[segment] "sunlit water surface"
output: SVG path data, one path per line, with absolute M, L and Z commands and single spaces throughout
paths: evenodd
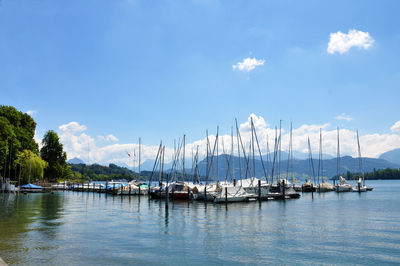
M 220 205 L 197 202 L 171 202 L 167 213 L 163 201 L 149 200 L 147 196 L 120 197 L 94 193 L 66 192 L 20 195 L 0 194 L 0 255 L 8 264 L 39 265 L 74 265 L 173 264 L 177 265 L 190 264 L 202 265 L 207 264 L 298 264 L 307 265 L 358 264 L 369 265 L 400 264 L 400 181 L 371 181 L 367 184 L 374 186 L 374 191 L 365 193 L 325 193 L 303 194 L 301 198 L 296 200 L 225 204 Z

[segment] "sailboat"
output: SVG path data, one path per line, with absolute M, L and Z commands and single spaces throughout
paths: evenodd
M 312 181 L 312 176 L 315 182 L 315 177 L 314 166 L 312 157 L 312 153 L 310 144 L 310 140 L 308 136 L 308 141 L 309 157 L 310 175 L 308 179 L 306 179 L 306 181 L 302 186 L 302 191 L 305 192 L 315 192 L 316 190 L 316 189 Z
M 116 194 L 121 195 L 146 195 L 148 192 L 148 186 L 147 184 L 140 181 L 140 177 L 141 151 L 141 138 L 139 138 L 139 149 L 138 168 L 138 172 L 139 176 L 137 180 L 132 180 L 125 186 L 121 186 Z M 135 169 L 135 162 L 136 154 L 134 149 L 133 156 L 133 169 Z M 128 153 L 127 153 L 130 158 L 132 156 Z
M 185 141 L 186 135 L 184 135 L 183 138 L 183 143 L 182 150 L 183 148 L 182 163 L 182 181 L 177 181 L 172 183 L 168 185 L 169 197 L 169 199 L 174 200 L 178 200 L 189 199 L 190 193 L 190 187 L 185 184 L 185 179 L 184 181 L 185 175 Z
M 361 175 L 358 180 L 357 186 L 356 187 L 352 187 L 352 191 L 355 192 L 365 192 L 367 191 L 367 187 L 365 184 L 365 178 L 362 165 L 361 151 L 360 146 L 358 130 L 357 131 L 357 135 L 358 153 L 359 167 Z
M 352 190 L 352 186 L 348 183 L 346 179 L 339 175 L 340 169 L 340 148 L 339 133 L 339 129 L 337 126 L 337 141 L 338 139 L 337 146 L 337 175 L 339 178 L 339 182 L 336 186 L 335 188 L 336 192 L 349 192 Z
M 335 187 L 330 183 L 324 180 L 323 172 L 323 168 L 322 147 L 322 131 L 320 128 L 320 146 L 319 155 L 318 174 L 318 192 L 327 192 L 334 191 L 335 189 Z M 319 183 L 320 176 L 322 181 L 323 182 Z

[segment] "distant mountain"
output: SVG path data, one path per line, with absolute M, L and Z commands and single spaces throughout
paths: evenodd
M 302 160 L 307 159 L 309 158 L 309 154 L 307 153 L 297 151 L 293 151 L 293 159 L 300 159 Z M 281 160 L 287 160 L 288 158 L 288 152 L 284 151 L 282 151 L 281 154 Z M 323 154 L 323 159 L 330 159 L 334 158 L 334 157 L 328 154 Z M 320 154 L 313 153 L 312 155 L 313 159 L 318 159 L 319 155 Z M 269 155 L 272 161 L 274 154 L 275 153 L 271 152 L 270 151 Z M 267 158 L 267 154 L 266 154 L 262 156 L 265 161 Z M 277 155 L 279 155 L 279 152 L 277 152 Z
M 152 171 L 153 169 L 155 160 L 147 160 L 141 164 L 141 171 Z M 168 169 L 172 168 L 172 162 L 168 162 L 170 163 L 164 163 L 164 169 Z M 190 166 L 188 165 L 190 168 L 191 166 L 190 164 Z M 185 161 L 187 162 L 186 159 Z
M 82 160 L 76 157 L 74 158 L 73 158 L 67 161 L 67 163 L 72 164 L 84 164 L 86 163 Z
M 213 158 L 213 166 L 209 171 L 210 178 L 212 181 L 217 174 L 220 180 L 224 180 L 226 175 L 229 179 L 233 174 L 236 178 L 250 176 L 249 172 L 253 173 L 253 160 L 249 160 L 249 167 L 247 168 L 246 163 L 244 159 L 233 156 L 233 160 L 229 161 L 230 166 L 234 165 L 234 175 L 232 170 L 228 170 L 228 164 L 229 156 L 222 155 Z M 399 168 L 400 165 L 389 162 L 383 159 L 367 158 L 362 158 L 363 168 L 363 172 L 370 172 L 375 169 L 394 168 Z M 293 159 L 293 170 L 296 178 L 301 179 L 312 175 L 312 168 L 308 159 Z M 277 161 L 273 166 L 273 162 L 263 161 L 266 173 L 270 176 L 274 172 L 275 179 L 279 174 L 284 177 L 287 172 L 288 161 L 282 159 L 280 166 Z M 360 172 L 358 158 L 354 158 L 350 156 L 345 156 L 340 158 L 341 165 L 340 170 L 340 174 L 344 175 L 348 171 L 354 173 Z M 337 159 L 335 158 L 322 160 L 323 172 L 323 176 L 330 178 L 337 174 Z M 256 178 L 265 176 L 261 161 L 262 160 L 256 159 L 254 161 Z M 202 160 L 199 164 L 199 171 L 201 176 L 206 176 L 207 163 L 206 160 Z M 314 173 L 317 178 L 318 172 L 318 166 L 319 160 L 313 158 Z M 186 169 L 186 173 L 192 173 L 192 169 Z
M 398 148 L 384 153 L 379 156 L 379 159 L 384 159 L 392 163 L 399 164 L 400 166 L 400 148 Z

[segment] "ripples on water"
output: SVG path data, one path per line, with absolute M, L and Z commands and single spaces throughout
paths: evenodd
M 372 181 L 368 184 L 375 186 L 374 191 L 365 193 L 345 193 L 305 194 L 298 200 L 240 203 L 216 205 L 197 202 L 172 202 L 167 212 L 163 201 L 150 200 L 146 197 L 122 197 L 91 193 L 69 192 L 58 192 L 54 194 L 0 195 L 0 256 L 10 264 L 87 265 L 144 264 L 198 264 L 321 264 L 360 264 L 367 265 L 400 264 L 400 181 Z

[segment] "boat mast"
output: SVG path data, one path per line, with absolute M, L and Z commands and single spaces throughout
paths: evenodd
M 138 166 L 138 173 L 139 175 L 138 178 L 139 183 L 141 178 L 140 179 L 141 169 L 140 170 L 141 165 L 141 139 L 139 136 L 139 151 Z M 165 149 L 165 146 L 164 147 Z
M 310 139 L 308 136 L 308 141 L 309 155 L 310 165 L 312 172 L 311 172 L 313 179 L 315 185 L 315 174 L 313 162 L 312 155 L 311 147 L 310 143 Z M 311 181 L 311 178 L 310 179 Z
M 234 146 L 233 141 L 233 127 L 231 127 L 231 156 L 232 162 L 231 160 L 232 170 L 232 178 L 235 179 L 235 171 L 234 160 L 235 162 L 234 155 L 234 150 L 233 152 L 234 147 L 233 144 Z
M 209 143 L 208 130 L 206 130 L 207 140 L 206 147 L 207 145 L 206 152 L 207 150 L 206 155 L 206 159 L 207 157 L 206 162 L 206 186 L 209 182 Z
M 320 176 L 321 178 L 322 183 L 324 183 L 323 170 L 323 165 L 322 144 L 322 130 L 320 127 L 320 139 L 319 156 L 318 173 L 318 184 L 320 181 Z
M 281 138 L 282 134 L 281 136 L 282 128 L 282 120 L 280 120 L 279 136 L 279 143 L 278 141 L 279 147 L 279 151 L 278 166 L 278 178 L 280 178 L 281 170 L 280 172 L 281 168 Z
M 163 146 L 162 151 L 162 155 L 161 170 L 161 175 L 160 173 L 161 178 L 160 179 L 162 183 L 162 179 L 164 167 L 164 162 L 165 150 L 165 146 Z M 168 185 L 168 181 L 167 179 L 167 183 Z
M 183 159 L 182 168 L 183 166 L 182 173 L 182 181 L 184 185 L 185 166 L 185 137 L 186 137 L 184 133 L 183 140 Z
M 252 127 L 254 130 L 254 135 L 257 145 L 258 149 L 261 162 L 264 173 L 266 180 L 267 184 L 268 182 L 268 173 L 267 171 L 269 170 L 266 171 L 262 156 L 260 147 L 257 135 L 254 124 L 252 121 Z M 268 140 L 267 141 L 267 146 L 268 144 Z M 268 134 L 267 137 L 268 138 Z
M 361 151 L 360 147 L 359 136 L 358 129 L 357 132 L 357 138 L 358 148 L 359 164 L 360 170 L 362 175 L 363 185 L 364 187 L 365 185 L 365 179 L 362 163 Z
M 290 161 L 291 157 L 292 141 L 292 122 L 290 127 L 289 144 L 288 152 L 287 169 L 286 178 L 287 180 L 289 179 L 289 175 Z M 292 184 L 293 182 L 293 177 L 292 179 Z
M 339 127 L 337 127 L 337 177 L 339 181 L 340 177 L 339 179 L 340 172 L 340 146 L 339 142 L 340 144 L 339 137 Z
M 216 146 L 217 144 L 216 149 L 217 154 L 216 157 L 216 167 L 213 169 L 216 169 L 216 171 L 214 171 L 214 181 L 216 184 L 218 180 L 219 182 L 219 170 L 218 166 L 219 162 L 219 138 L 217 138 L 216 141 Z M 217 135 L 219 135 L 219 126 L 217 126 Z
M 251 116 L 251 122 L 252 128 L 251 126 L 252 131 L 251 129 L 252 134 L 251 145 L 252 149 L 253 161 L 253 178 L 255 178 L 256 177 L 255 172 L 255 159 L 254 144 L 255 140 L 254 142 L 254 132 L 255 128 L 254 130 L 253 120 Z
M 237 146 L 238 150 L 239 166 L 239 179 L 242 180 L 242 175 L 241 160 L 241 156 L 239 142 L 239 135 L 237 131 Z

